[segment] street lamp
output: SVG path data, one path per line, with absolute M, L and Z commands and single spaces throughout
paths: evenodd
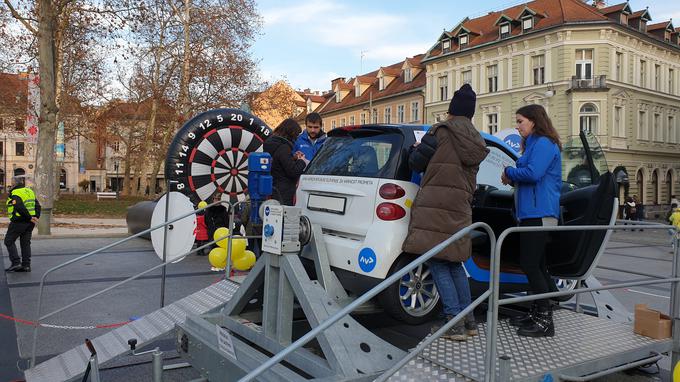
M 116 199 L 120 198 L 119 197 L 119 184 L 120 186 L 118 175 L 119 165 L 119 161 L 117 158 L 114 162 L 114 167 L 116 174 Z

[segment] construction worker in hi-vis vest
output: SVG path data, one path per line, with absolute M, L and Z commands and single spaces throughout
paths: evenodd
M 31 272 L 31 242 L 32 232 L 40 217 L 41 207 L 37 199 L 33 190 L 25 186 L 25 181 L 24 177 L 13 177 L 14 186 L 10 191 L 6 203 L 8 216 L 10 221 L 4 241 L 4 243 L 7 248 L 11 263 L 10 267 L 5 270 L 8 272 Z M 17 238 L 20 238 L 21 253 L 21 257 L 19 256 L 16 245 Z

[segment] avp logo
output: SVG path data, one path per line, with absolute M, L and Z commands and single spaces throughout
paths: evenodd
M 269 216 L 270 212 L 270 208 L 271 207 L 267 206 L 265 208 L 265 216 Z
M 504 140 L 505 143 L 516 151 L 519 152 L 521 147 L 521 136 L 517 134 L 512 134 L 507 136 L 506 136 Z
M 363 248 L 360 252 L 358 258 L 358 262 L 361 270 L 367 273 L 371 272 L 376 266 L 377 260 L 375 253 L 372 249 L 368 248 Z

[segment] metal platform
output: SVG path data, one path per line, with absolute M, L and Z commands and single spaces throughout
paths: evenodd
M 499 322 L 498 357 L 508 356 L 509 360 L 510 381 L 542 381 L 546 374 L 550 374 L 557 380 L 562 376 L 579 377 L 647 358 L 657 353 L 665 353 L 672 349 L 672 339 L 657 340 L 634 334 L 631 325 L 616 322 L 566 310 L 557 310 L 554 314 L 556 334 L 553 338 L 529 338 L 517 336 L 516 329 L 505 320 Z M 484 354 L 486 341 L 485 324 L 479 324 L 480 335 L 463 342 L 437 339 L 417 357 L 391 377 L 390 381 L 414 381 L 434 380 L 459 381 L 483 381 L 485 376 L 484 363 Z M 501 366 L 497 366 L 495 373 L 499 374 Z
M 207 313 L 221 306 L 231 298 L 238 288 L 238 284 L 227 280 L 223 280 L 210 286 L 119 328 L 92 340 L 97 353 L 99 363 L 103 364 L 130 351 L 127 341 L 133 338 L 138 339 L 138 349 L 151 343 L 175 329 L 176 324 L 183 323 L 188 315 L 198 315 Z M 69 381 L 82 377 L 91 355 L 84 344 L 39 364 L 32 368 L 25 371 L 26 382 L 46 382 Z

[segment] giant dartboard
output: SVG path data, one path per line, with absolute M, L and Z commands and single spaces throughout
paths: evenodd
M 249 153 L 263 151 L 263 142 L 273 131 L 260 119 L 246 112 L 236 109 L 216 109 L 199 114 L 187 122 L 178 132 L 169 148 L 166 161 L 165 175 L 170 181 L 170 190 L 185 193 L 196 205 L 200 200 L 210 201 L 211 196 L 217 192 L 223 195 L 222 199 L 228 199 L 232 201 L 244 200 L 247 192 L 248 164 Z

